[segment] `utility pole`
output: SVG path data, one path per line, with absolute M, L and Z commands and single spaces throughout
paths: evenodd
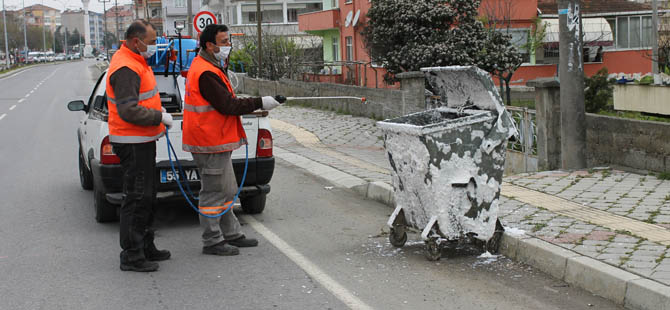
M 653 0 L 652 30 L 652 73 L 655 74 L 659 73 L 659 69 L 658 62 L 659 58 L 658 45 L 658 5 L 658 0 Z
M 25 0 L 23 2 L 23 21 L 24 41 L 24 62 L 27 62 L 28 55 L 27 36 L 26 23 L 26 19 L 25 10 L 26 12 L 25 5 Z
M 262 32 L 261 25 L 262 21 L 261 6 L 261 2 L 262 1 L 258 0 L 256 1 L 257 5 L 256 17 L 257 19 L 257 31 L 258 43 L 257 45 L 258 61 L 257 78 L 261 78 L 262 58 Z
M 107 18 L 106 3 L 110 1 L 111 0 L 98 0 L 98 1 L 103 3 L 103 16 L 104 28 L 103 39 L 103 43 L 108 61 L 112 61 L 109 57 L 109 48 L 107 45 L 107 32 L 108 34 L 107 25 Z
M 8 43 L 7 27 L 6 18 L 5 2 L 2 0 L 3 21 L 4 36 L 5 54 L 8 69 L 11 65 L 9 52 Z
M 68 31 L 67 26 L 65 29 L 65 33 L 64 38 L 65 36 L 64 47 L 64 52 L 66 56 L 66 60 L 67 60 L 68 50 L 68 38 L 67 33 L 68 35 Z
M 586 130 L 584 88 L 583 43 L 580 0 L 558 0 L 559 22 L 559 39 L 560 59 L 559 70 L 560 92 L 561 128 L 561 160 L 563 169 L 580 169 L 586 167 Z
M 187 28 L 187 32 L 188 36 L 193 37 L 193 24 L 192 5 L 192 1 L 190 0 L 186 0 L 187 4 L 187 23 L 186 21 Z
M 115 26 L 116 30 L 115 31 L 117 39 L 119 39 L 120 41 L 119 28 L 118 10 L 118 0 L 115 0 L 115 9 L 114 7 L 115 13 Z

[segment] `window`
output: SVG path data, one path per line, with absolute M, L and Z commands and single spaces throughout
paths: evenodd
M 348 36 L 345 38 L 346 42 L 346 60 L 349 61 L 353 61 L 353 40 L 351 36 Z
M 339 6 L 339 0 L 331 0 L 331 8 L 338 8 Z
M 614 31 L 613 35 L 616 41 L 615 48 L 639 48 L 650 47 L 652 44 L 652 40 L 653 30 L 651 16 L 624 16 L 622 17 L 608 19 L 608 22 Z
M 239 24 L 238 16 L 237 11 L 237 7 L 231 7 L 230 10 L 230 14 L 232 18 L 230 19 L 232 22 L 232 24 Z
M 186 0 L 174 0 L 174 4 L 176 8 L 182 8 L 186 7 Z
M 288 22 L 298 22 L 298 15 L 311 12 L 320 11 L 322 10 L 322 3 L 288 3 L 287 6 Z
M 337 61 L 340 59 L 339 54 L 339 38 L 337 37 L 333 37 L 332 40 L 332 55 L 333 61 Z
M 283 23 L 283 9 L 282 4 L 262 4 L 261 7 L 261 18 L 262 22 L 267 23 Z M 242 23 L 244 24 L 257 23 L 256 8 L 256 4 L 252 5 L 242 5 Z

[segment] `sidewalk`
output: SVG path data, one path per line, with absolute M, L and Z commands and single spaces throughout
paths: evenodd
M 670 309 L 670 180 L 661 180 L 653 175 L 643 175 L 603 168 L 584 171 L 565 172 L 557 171 L 517 175 L 504 177 L 499 218 L 509 231 L 525 233 L 506 233 L 501 251 L 511 258 L 524 262 L 567 282 L 634 309 Z M 327 111 L 289 106 L 281 106 L 271 112 L 277 156 L 343 187 L 347 187 L 369 198 L 393 205 L 389 162 L 384 151 L 382 133 L 371 119 L 342 115 Z

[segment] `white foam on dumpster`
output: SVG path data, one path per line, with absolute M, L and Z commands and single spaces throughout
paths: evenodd
M 488 73 L 473 67 L 448 67 L 444 68 L 424 68 L 427 79 L 441 99 L 443 106 L 433 110 L 417 113 L 378 123 L 384 133 L 385 145 L 393 171 L 393 184 L 396 204 L 403 209 L 408 225 L 423 230 L 427 225 L 431 225 L 430 219 L 436 217 L 440 235 L 452 240 L 460 238 L 469 233 L 475 233 L 477 239 L 488 240 L 494 235 L 499 205 L 500 180 L 504 166 L 506 140 L 517 132 L 513 121 L 505 109 L 500 96 Z

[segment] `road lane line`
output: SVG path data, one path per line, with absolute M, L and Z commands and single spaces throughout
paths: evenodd
M 16 109 L 16 105 L 14 105 L 9 108 L 10 111 L 14 109 L 15 107 Z
M 351 309 L 371 310 L 374 309 L 365 303 L 348 290 L 300 253 L 258 221 L 254 217 L 247 215 L 240 216 L 255 230 L 314 279 L 322 285 L 336 297 Z
M 27 98 L 31 95 L 29 94 L 27 94 L 23 97 Z
M 25 98 L 21 98 L 18 102 L 19 103 L 23 103 L 21 102 L 25 101 Z
M 30 93 L 31 94 L 35 91 L 33 90 L 31 90 Z
M 5 114 L 0 115 L 0 120 L 1 120 L 6 116 L 6 112 Z

